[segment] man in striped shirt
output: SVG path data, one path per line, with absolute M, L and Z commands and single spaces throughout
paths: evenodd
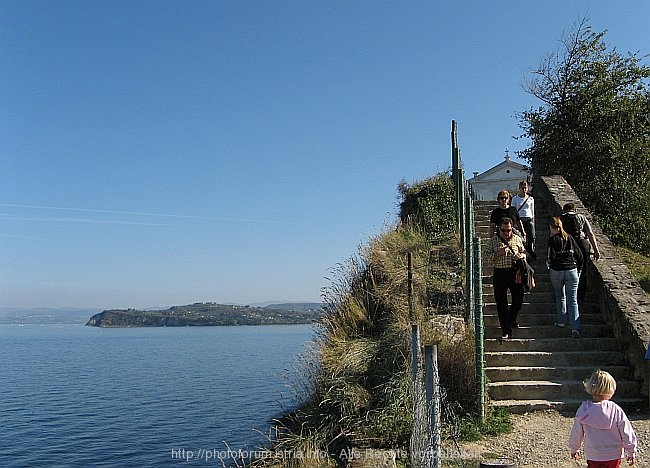
M 500 324 L 502 331 L 502 339 L 512 338 L 512 329 L 519 327 L 517 316 L 522 306 L 524 294 L 523 285 L 515 282 L 516 269 L 513 262 L 526 257 L 523 242 L 519 236 L 513 234 L 513 220 L 505 216 L 499 222 L 498 229 L 489 241 L 486 251 L 494 263 L 493 283 L 494 287 L 494 295 Z M 510 290 L 513 304 L 508 305 L 508 290 Z

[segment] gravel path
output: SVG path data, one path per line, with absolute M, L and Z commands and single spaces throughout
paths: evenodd
M 583 457 L 580 462 L 571 461 L 567 443 L 573 423 L 573 414 L 562 414 L 551 410 L 516 415 L 512 415 L 513 429 L 511 433 L 495 437 L 490 437 L 477 442 L 461 443 L 461 449 L 468 454 L 485 454 L 490 453 L 509 458 L 517 462 L 519 467 L 554 467 L 558 468 L 569 467 L 586 467 L 586 462 Z M 650 467 L 650 415 L 642 412 L 627 413 L 637 435 L 638 440 L 637 467 Z M 622 463 L 621 467 L 627 466 L 626 462 Z

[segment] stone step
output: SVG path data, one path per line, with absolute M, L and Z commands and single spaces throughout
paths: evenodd
M 553 294 L 547 298 L 555 300 L 555 289 L 552 284 L 550 279 L 545 282 L 543 277 L 538 280 L 537 273 L 535 273 L 535 288 L 531 291 L 525 294 Z M 494 291 L 494 286 L 492 283 L 492 273 L 491 270 L 489 275 L 485 275 L 480 278 L 483 283 L 483 294 L 487 294 L 493 297 Z M 484 301 L 487 302 L 495 302 L 493 301 Z
M 482 210 L 474 211 L 474 219 L 475 227 L 485 226 L 489 224 L 492 212 L 495 207 L 488 210 Z M 535 220 L 536 228 L 539 226 L 543 226 L 548 227 L 548 223 L 550 219 L 550 214 L 546 211 L 536 214 Z
M 562 328 L 550 324 L 531 327 L 524 326 L 513 330 L 512 338 L 517 339 L 559 338 L 565 338 L 570 336 L 570 331 L 568 327 Z M 600 324 L 586 324 L 581 324 L 581 339 L 586 338 L 603 338 L 612 336 L 612 330 L 608 325 Z M 501 328 L 496 327 L 484 327 L 484 339 L 496 339 L 501 337 Z M 522 315 L 522 323 L 525 318 Z
M 527 352 L 532 351 L 549 352 L 566 350 L 581 351 L 588 351 L 595 350 L 602 351 L 606 350 L 618 352 L 622 350 L 621 344 L 614 337 L 604 338 L 585 338 L 575 339 L 567 336 L 563 338 L 511 339 L 507 340 L 493 339 L 488 339 L 484 340 L 484 350 L 490 352 L 499 352 L 503 351 L 512 352 Z
M 492 406 L 506 408 L 512 413 L 521 414 L 534 411 L 553 410 L 560 412 L 575 412 L 586 398 L 574 398 L 558 400 L 529 400 L 531 399 L 521 400 L 512 399 L 504 400 L 494 400 L 490 402 Z M 616 398 L 616 394 L 613 400 L 627 412 L 633 411 L 644 406 L 646 399 L 638 398 Z
M 585 391 L 582 380 L 573 380 L 561 381 L 555 380 L 515 381 L 511 380 L 502 382 L 492 382 L 488 383 L 488 393 L 490 397 L 497 400 L 514 399 L 519 400 L 523 399 L 544 400 L 561 400 L 572 397 L 584 395 L 585 399 L 589 398 Z M 639 383 L 627 380 L 619 380 L 617 384 L 616 394 L 621 398 L 633 398 L 639 396 Z
M 483 215 L 475 216 L 474 229 L 476 235 L 482 236 L 488 232 L 490 223 L 491 213 Z M 546 221 L 541 224 L 538 220 L 535 224 L 535 230 L 537 234 L 542 235 L 548 234 L 548 224 Z
M 477 201 L 474 203 L 481 203 L 474 205 L 474 215 L 481 214 L 490 213 L 499 206 L 497 200 L 491 201 L 481 200 L 483 201 Z M 535 216 L 541 219 L 545 215 L 549 214 L 547 208 L 542 205 L 539 199 L 535 206 Z
M 555 297 L 551 297 L 551 293 L 529 293 L 524 295 L 522 306 L 522 310 L 526 310 L 530 313 L 535 314 L 543 314 L 549 311 L 555 311 L 556 304 Z M 493 294 L 483 294 L 482 300 L 484 315 L 497 314 L 497 309 L 495 299 Z M 599 313 L 599 309 L 596 303 L 592 306 L 585 304 L 582 308 L 579 303 L 579 310 L 585 313 Z M 508 295 L 508 302 L 510 305 L 512 301 L 510 295 Z
M 478 206 L 490 205 L 491 204 L 496 206 L 496 201 L 492 200 L 472 200 L 472 203 Z
M 583 381 L 587 379 L 595 369 L 592 365 L 586 366 L 562 366 L 512 367 L 508 366 L 502 367 L 485 367 L 485 376 L 492 382 L 514 380 L 578 380 Z M 616 380 L 633 380 L 634 376 L 634 371 L 628 366 L 608 366 L 605 370 L 609 372 Z
M 478 200 L 474 202 L 474 213 L 481 212 L 479 211 L 483 210 L 490 212 L 495 208 L 499 206 L 497 200 Z M 539 199 L 535 205 L 535 210 L 536 216 L 541 212 L 546 212 L 547 210 Z M 495 196 L 496 199 L 496 193 Z
M 534 290 L 524 294 L 523 305 L 531 305 L 543 303 L 543 299 L 546 298 L 548 305 L 554 307 L 556 302 L 554 292 L 546 291 L 547 292 Z M 581 310 L 590 311 L 590 313 L 597 313 L 601 310 L 595 297 L 588 295 L 585 301 L 579 301 L 578 304 Z M 495 305 L 495 301 L 492 287 L 488 288 L 484 286 L 482 297 L 484 307 Z M 510 304 L 511 297 L 510 293 L 508 293 L 508 300 Z
M 529 292 L 524 295 L 525 302 L 530 303 L 549 303 L 555 306 L 555 292 L 547 290 L 545 291 L 536 288 Z M 483 305 L 487 304 L 494 303 L 494 298 L 493 289 L 491 286 L 489 291 L 485 287 L 482 296 Z
M 534 299 L 531 302 L 529 296 L 524 296 L 524 301 L 522 305 L 521 314 L 530 315 L 550 315 L 555 317 L 556 311 L 556 307 L 555 300 L 551 301 L 539 301 Z M 599 305 L 593 302 L 589 303 L 578 304 L 579 308 L 578 309 L 581 316 L 588 315 L 601 315 Z M 483 302 L 483 316 L 497 315 L 497 307 L 495 302 Z
M 550 301 L 544 302 L 538 301 L 534 299 L 530 302 L 528 296 L 525 295 L 520 314 L 529 316 L 533 315 L 550 316 L 554 319 L 556 314 L 556 306 L 555 301 L 551 302 Z M 595 303 L 579 303 L 579 312 L 581 317 L 587 316 L 602 317 L 599 305 Z M 497 305 L 493 302 L 483 303 L 483 313 L 484 317 L 491 316 L 497 316 L 498 312 Z M 509 303 L 512 301 L 508 298 Z
M 535 271 L 535 279 L 536 283 L 546 283 L 551 284 L 550 280 L 550 276 L 548 271 L 545 266 L 541 267 L 542 264 L 536 266 L 534 262 L 529 264 Z M 484 262 L 482 266 L 481 274 L 484 282 L 490 284 L 492 283 L 492 277 L 494 268 L 491 262 Z M 543 261 L 538 258 L 537 262 Z
M 589 397 L 584 390 L 583 383 L 595 369 L 601 368 L 611 373 L 617 381 L 617 391 L 613 399 L 625 409 L 631 410 L 646 406 L 646 399 L 641 396 L 639 385 L 623 351 L 624 346 L 613 337 L 611 327 L 607 325 L 594 295 L 588 292 L 587 301 L 579 303 L 581 319 L 581 339 L 572 339 L 569 327 L 561 328 L 553 326 L 556 316 L 555 293 L 545 264 L 549 213 L 542 203 L 536 203 L 536 260 L 529 258 L 529 262 L 535 270 L 536 288 L 524 295 L 524 303 L 518 319 L 521 326 L 513 331 L 513 339 L 500 340 L 501 333 L 494 299 L 492 281 L 493 265 L 485 251 L 490 234 L 489 229 L 490 214 L 498 205 L 495 200 L 474 203 L 474 233 L 480 237 L 483 254 L 482 276 L 483 286 L 482 294 L 484 330 L 485 374 L 488 381 L 488 393 L 491 406 L 507 408 L 513 414 L 541 410 L 575 411 Z
M 519 329 L 528 328 L 536 328 L 540 326 L 545 326 L 554 325 L 556 318 L 555 310 L 550 311 L 546 314 L 533 314 L 527 313 L 527 309 L 523 309 L 518 316 L 517 320 L 520 326 Z M 587 314 L 581 313 L 580 318 L 581 326 L 586 325 L 606 325 L 606 322 L 600 314 Z M 497 314 L 492 315 L 484 315 L 484 327 L 500 327 L 500 323 Z M 542 338 L 544 335 L 538 337 Z M 568 326 L 564 328 L 566 330 Z
M 522 365 L 534 367 L 555 366 L 581 366 L 592 365 L 594 369 L 610 366 L 622 365 L 626 364 L 625 356 L 619 352 L 607 351 L 588 351 L 579 350 L 575 351 L 548 352 L 540 351 L 518 352 L 485 352 L 485 358 L 486 366 L 491 367 L 517 366 Z
M 474 224 L 475 228 L 477 228 L 485 226 L 489 226 L 491 216 L 493 209 L 488 210 L 480 210 L 474 212 Z M 537 230 L 541 226 L 548 227 L 548 220 L 550 219 L 550 215 L 548 215 L 548 211 L 537 215 L 535 220 L 536 228 Z
M 490 208 L 490 210 L 495 208 L 499 205 L 496 199 L 496 192 L 493 200 L 473 200 L 472 202 L 475 209 L 486 209 Z M 544 210 L 546 209 L 542 203 L 541 199 L 536 201 L 535 206 L 536 214 L 540 210 Z M 511 193 L 512 196 L 517 195 Z
M 543 299 L 545 299 L 551 303 L 555 303 L 555 294 L 553 286 L 549 283 L 537 283 L 536 287 L 529 292 L 525 292 L 524 296 L 525 300 L 530 297 L 535 297 L 534 302 L 538 302 Z M 483 285 L 482 298 L 484 304 L 489 303 L 494 303 L 494 290 L 491 279 L 489 283 Z M 592 295 L 587 295 L 585 301 L 580 301 L 586 303 L 596 303 L 596 298 Z M 508 293 L 508 297 L 510 298 L 510 293 Z M 542 296 L 541 300 L 538 296 Z M 533 302 L 532 300 L 526 302 Z
M 570 399 L 556 400 L 534 400 L 530 399 L 520 400 L 513 399 L 495 400 L 490 401 L 491 406 L 498 408 L 506 408 L 510 413 L 521 414 L 536 411 L 555 410 L 559 412 L 575 412 L 585 399 L 575 398 Z
M 483 239 L 490 239 L 489 222 L 489 216 L 484 221 L 479 224 L 475 224 L 474 229 L 474 235 L 477 235 Z M 549 230 L 547 225 L 541 226 L 538 224 L 536 224 L 535 229 L 536 245 L 539 240 L 544 240 L 544 244 L 546 245 L 546 238 L 548 238 Z
M 530 295 L 546 294 L 546 299 L 550 300 L 554 303 L 555 299 L 555 295 L 554 288 L 550 281 L 538 281 L 536 276 L 536 287 L 532 291 L 525 293 L 527 298 Z M 483 293 L 484 302 L 494 302 L 492 278 L 491 275 L 483 277 Z

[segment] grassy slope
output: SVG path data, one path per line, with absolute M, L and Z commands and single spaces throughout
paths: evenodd
M 633 275 L 638 281 L 647 294 L 650 294 L 650 258 L 622 247 L 617 247 L 617 251 L 622 258 L 624 262 L 628 267 Z

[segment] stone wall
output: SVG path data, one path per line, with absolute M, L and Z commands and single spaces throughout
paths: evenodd
M 536 180 L 533 195 L 544 203 L 552 217 L 560 214 L 565 203 L 575 202 L 577 212 L 583 214 L 589 221 L 595 234 L 601 254 L 600 260 L 596 261 L 590 271 L 589 283 L 591 287 L 587 294 L 596 294 L 601 311 L 625 350 L 629 362 L 634 368 L 635 378 L 642 382 L 642 392 L 650 397 L 650 363 L 644 359 L 650 337 L 650 299 L 618 255 L 612 243 L 602 231 L 593 217 L 586 209 L 569 184 L 560 176 L 545 176 Z

